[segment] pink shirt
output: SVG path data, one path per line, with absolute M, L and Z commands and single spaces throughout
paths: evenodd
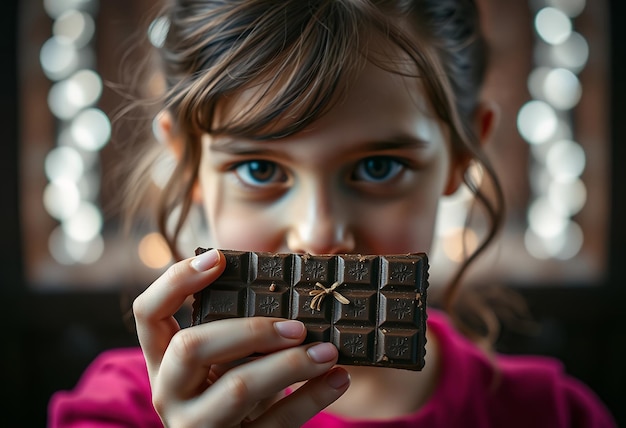
M 564 373 L 562 365 L 556 360 L 543 357 L 499 355 L 496 360 L 500 378 L 494 390 L 494 365 L 481 350 L 454 329 L 444 314 L 435 310 L 429 310 L 428 329 L 437 336 L 441 351 L 441 376 L 436 390 L 425 406 L 415 413 L 389 421 L 348 420 L 328 413 L 322 412 L 305 424 L 305 428 L 347 428 L 458 427 L 557 428 L 561 427 L 614 428 L 616 424 L 605 407 L 587 387 Z M 110 350 L 99 356 L 87 369 L 73 390 L 57 392 L 52 396 L 49 406 L 49 428 L 68 427 L 163 427 L 151 404 L 151 394 L 144 358 L 139 348 Z

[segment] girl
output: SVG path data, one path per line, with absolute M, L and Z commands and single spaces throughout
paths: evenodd
M 175 255 L 177 236 L 193 203 L 202 203 L 209 233 L 205 244 L 218 248 L 271 252 L 388 254 L 427 251 L 431 247 L 439 199 L 466 184 L 486 211 L 491 227 L 484 244 L 489 243 L 502 219 L 502 195 L 492 167 L 483 150 L 496 121 L 495 107 L 478 100 L 486 62 L 475 3 L 469 0 L 175 0 L 164 11 L 170 27 L 160 52 L 166 85 L 158 128 L 179 162 L 158 204 L 159 224 Z M 615 425 L 601 403 L 588 389 L 564 374 L 556 362 L 541 358 L 492 356 L 456 332 L 445 314 L 430 308 L 426 367 L 420 372 L 364 367 L 336 367 L 337 351 L 329 342 L 302 346 L 306 331 L 299 321 L 268 318 L 229 319 L 182 329 L 173 317 L 189 296 L 214 281 L 224 269 L 224 256 L 215 250 L 174 264 L 136 299 L 133 306 L 141 349 L 119 350 L 105 354 L 88 369 L 75 391 L 54 395 L 50 407 L 51 426 L 290 427 L 527 427 L 610 427 Z M 451 309 L 458 280 L 474 253 L 445 293 L 445 307 Z M 472 161 L 481 167 L 484 183 L 475 182 L 466 171 Z M 166 228 L 173 210 L 182 209 L 174 228 Z M 150 175 L 138 168 L 135 179 Z M 246 359 L 259 352 L 263 358 Z

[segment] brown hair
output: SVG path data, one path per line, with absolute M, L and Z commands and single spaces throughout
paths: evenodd
M 482 243 L 463 263 L 443 295 L 444 305 L 449 310 L 456 297 L 461 277 L 472 262 L 494 238 L 502 222 L 504 205 L 501 188 L 492 165 L 479 144 L 473 120 L 487 63 L 486 47 L 480 32 L 478 12 L 473 0 L 233 0 L 176 0 L 170 2 L 161 14 L 170 25 L 164 43 L 159 52 L 166 89 L 160 100 L 160 108 L 166 109 L 172 114 L 178 135 L 186 141 L 181 159 L 157 205 L 158 225 L 175 255 L 177 238 L 191 206 L 191 196 L 200 158 L 199 136 L 203 133 L 226 134 L 262 140 L 283 137 L 297 132 L 323 115 L 340 98 L 352 76 L 366 60 L 392 72 L 407 74 L 401 59 L 377 52 L 368 43 L 368 35 L 376 34 L 398 47 L 414 64 L 414 68 L 438 117 L 449 127 L 453 148 L 458 155 L 470 156 L 482 168 L 484 179 L 480 183 L 467 173 L 465 181 L 486 213 L 490 227 Z M 215 121 L 218 103 L 251 88 L 253 95 L 247 110 L 225 120 Z M 168 219 L 176 207 L 183 207 L 173 232 L 167 228 Z

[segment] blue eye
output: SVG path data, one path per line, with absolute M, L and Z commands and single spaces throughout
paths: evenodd
M 238 164 L 234 169 L 235 172 L 240 179 L 247 185 L 258 186 L 267 185 L 286 181 L 286 176 L 280 167 L 274 162 L 262 160 L 251 160 Z
M 403 170 L 404 166 L 402 163 L 390 157 L 382 156 L 373 157 L 367 158 L 359 162 L 354 172 L 353 179 L 360 181 L 367 181 L 377 183 L 388 181 L 394 178 Z

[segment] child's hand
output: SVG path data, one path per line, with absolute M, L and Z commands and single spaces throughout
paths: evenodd
M 133 307 L 139 340 L 146 360 L 153 394 L 153 405 L 167 427 L 228 427 L 237 426 L 260 427 L 298 427 L 342 395 L 350 384 L 347 372 L 339 367 L 331 370 L 337 359 L 337 350 L 332 344 L 302 345 L 306 332 L 303 324 L 298 321 L 258 317 L 220 320 L 181 330 L 173 316 L 182 305 L 187 297 L 214 281 L 222 272 L 225 266 L 225 259 L 218 251 L 209 251 L 191 259 L 181 261 L 171 267 L 135 300 Z M 280 400 L 282 391 L 295 382 L 312 379 L 293 393 Z M 268 354 L 260 358 L 241 361 L 254 354 Z

